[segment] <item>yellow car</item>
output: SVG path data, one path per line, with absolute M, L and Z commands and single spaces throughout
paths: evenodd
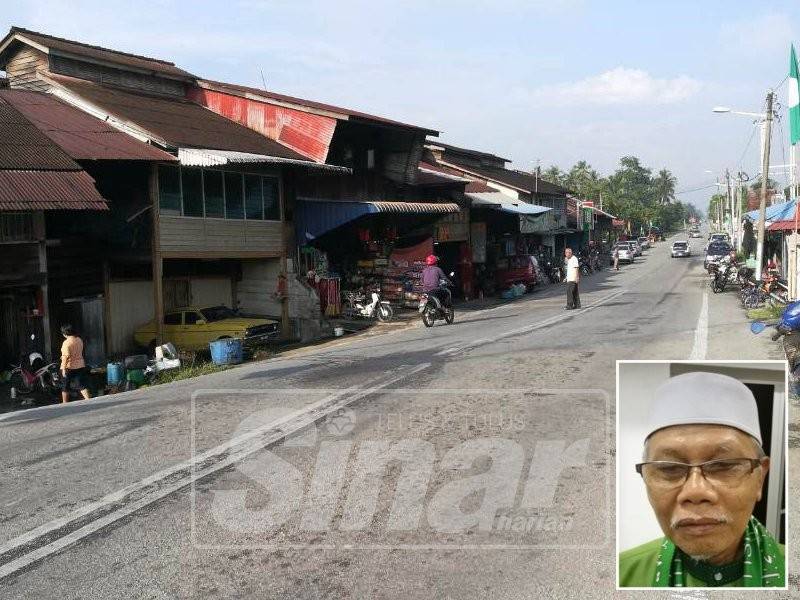
M 250 346 L 265 342 L 278 337 L 279 325 L 277 321 L 269 319 L 244 317 L 238 315 L 228 307 L 222 306 L 200 308 L 196 307 L 176 308 L 164 314 L 164 342 L 171 342 L 178 348 L 188 350 L 200 350 L 207 349 L 210 342 L 227 338 L 242 338 L 246 346 Z M 155 347 L 155 320 L 139 327 L 133 335 L 136 343 L 151 350 Z

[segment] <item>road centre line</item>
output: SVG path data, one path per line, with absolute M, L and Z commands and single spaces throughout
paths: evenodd
M 331 413 L 424 370 L 430 367 L 431 363 L 423 363 L 407 369 L 388 379 L 376 378 L 366 383 L 368 387 L 356 386 L 338 391 L 310 405 L 222 444 L 107 495 L 63 517 L 37 527 L 7 542 L 0 547 L 0 580 L 85 538 L 95 532 L 187 486 L 193 482 L 219 471 L 273 444 Z M 28 550 L 23 549 L 41 540 L 47 542 L 60 530 L 87 519 L 87 523 L 47 543 Z M 22 555 L 3 562 L 3 557 L 22 549 Z M 93 519 L 91 514 L 105 509 L 112 510 Z M 219 460 L 195 472 L 196 467 L 215 459 Z M 216 393 L 234 392 L 237 390 L 210 390 Z M 139 492 L 145 494 L 134 499 Z
M 476 340 L 461 347 L 451 348 L 438 352 L 433 356 L 450 356 L 477 348 L 479 346 L 497 342 L 507 338 L 529 333 L 541 328 L 546 327 L 590 311 L 626 293 L 628 290 L 624 289 L 613 293 L 581 309 L 574 313 L 560 313 L 536 323 L 520 328 L 502 333 L 494 337 Z

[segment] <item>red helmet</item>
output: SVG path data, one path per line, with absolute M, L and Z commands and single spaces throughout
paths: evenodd
M 437 264 L 438 260 L 438 258 L 434 255 L 430 255 L 426 257 L 426 264 L 430 266 L 435 265 Z

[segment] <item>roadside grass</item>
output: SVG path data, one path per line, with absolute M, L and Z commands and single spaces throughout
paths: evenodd
M 748 319 L 755 320 L 761 320 L 765 321 L 774 320 L 778 320 L 781 316 L 785 308 L 784 306 L 766 306 L 748 310 L 747 315 Z
M 216 365 L 211 362 L 201 362 L 193 365 L 185 366 L 178 369 L 169 370 L 160 372 L 154 384 L 158 384 L 169 383 L 192 378 L 225 370 L 230 367 Z

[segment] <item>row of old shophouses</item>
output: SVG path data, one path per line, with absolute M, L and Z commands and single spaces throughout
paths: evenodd
M 419 274 L 426 255 L 437 254 L 446 270 L 456 273 L 457 295 L 468 298 L 497 292 L 495 274 L 526 254 L 561 255 L 563 248 L 609 237 L 613 217 L 534 175 L 509 168 L 508 158 L 440 143 L 435 130 L 312 101 L 197 77 L 166 61 L 120 52 L 13 27 L 0 43 L 0 67 L 7 75 L 0 83 L 0 368 L 33 349 L 52 355 L 59 345 L 58 326 L 66 321 L 77 325 L 85 339 L 90 363 L 133 350 L 133 330 L 151 318 L 162 324 L 165 311 L 181 306 L 228 305 L 248 314 L 279 318 L 284 337 L 310 339 L 318 335 L 323 322 L 341 312 L 341 291 L 381 286 L 384 297 L 399 306 L 412 306 L 419 291 Z

